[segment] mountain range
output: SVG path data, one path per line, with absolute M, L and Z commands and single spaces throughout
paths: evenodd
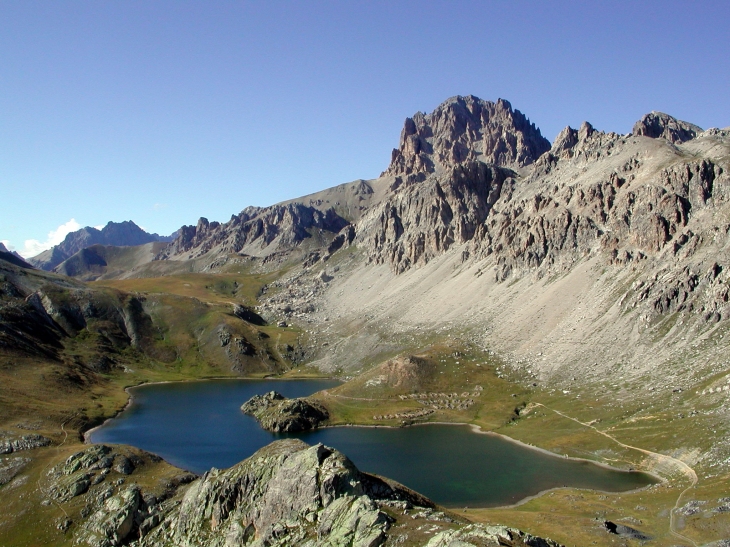
M 93 245 L 118 246 L 135 246 L 155 242 L 174 240 L 174 234 L 170 236 L 162 236 L 148 233 L 131 221 L 115 222 L 110 221 L 101 229 L 88 226 L 67 234 L 63 242 L 27 260 L 36 267 L 47 271 L 51 271 L 78 252 Z
M 654 473 L 661 483 L 641 491 L 617 494 L 572 490 L 544 494 L 517 507 L 462 511 L 459 518 L 503 522 L 571 544 L 628 544 L 651 537 L 660 545 L 720 545 L 730 534 L 730 404 L 729 338 L 730 320 L 730 129 L 704 129 L 661 112 L 646 113 L 626 134 L 600 131 L 589 123 L 563 129 L 551 144 L 528 118 L 505 101 L 457 95 L 430 112 L 407 117 L 390 161 L 377 179 L 357 180 L 267 207 L 247 207 L 224 223 L 203 219 L 180 228 L 169 242 L 129 222 L 79 230 L 54 249 L 29 260 L 40 272 L 0 254 L 0 383 L 14 388 L 0 392 L 6 433 L 30 422 L 56 444 L 27 469 L 71 466 L 57 476 L 92 476 L 95 463 L 79 468 L 61 448 L 62 432 L 84 432 L 122 408 L 127 401 L 123 388 L 134 383 L 227 376 L 335 376 L 345 383 L 314 398 L 329 414 L 330 424 L 403 425 L 431 421 L 464 422 L 563 455 Z M 118 505 L 137 500 L 121 539 L 105 528 L 93 500 L 57 502 L 81 524 L 65 526 L 78 544 L 121 545 L 134 533 L 161 541 L 193 542 L 186 529 L 217 545 L 213 529 L 224 521 L 228 535 L 243 545 L 259 536 L 228 515 L 285 511 L 277 498 L 254 509 L 236 493 L 238 474 L 269 477 L 287 457 L 296 462 L 311 452 L 293 444 L 264 450 L 247 463 L 191 481 L 161 465 L 145 477 L 148 493 L 161 475 L 167 477 L 164 496 L 117 491 Z M 434 404 L 430 413 L 413 412 L 422 398 L 451 400 L 479 380 L 486 397 L 470 410 Z M 191 512 L 192 499 L 217 509 L 203 520 Z M 20 523 L 33 517 L 20 498 L 11 497 Z M 373 545 L 392 540 L 387 526 L 379 520 Z M 273 522 L 267 516 L 265 538 L 277 545 Z M 42 484 L 38 470 L 28 472 L 28 484 Z M 303 514 L 290 517 L 308 534 Z M 318 467 L 330 456 L 309 456 Z M 263 457 L 269 472 L 254 467 Z

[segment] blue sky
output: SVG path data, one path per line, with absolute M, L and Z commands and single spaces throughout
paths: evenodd
M 202 217 L 225 221 L 248 205 L 267 205 L 359 178 L 373 178 L 386 168 L 405 117 L 419 110 L 430 111 L 449 96 L 471 93 L 489 101 L 504 97 L 536 123 L 550 141 L 565 126 L 588 120 L 599 129 L 626 133 L 643 113 L 658 109 L 706 128 L 730 126 L 730 2 L 708 2 L 368 1 L 229 2 L 133 1 L 0 1 L 0 239 L 28 256 L 61 237 L 71 228 L 131 219 L 150 231 L 167 234 Z

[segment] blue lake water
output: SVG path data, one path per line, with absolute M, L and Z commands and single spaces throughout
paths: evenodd
M 252 396 L 275 390 L 288 397 L 304 396 L 337 385 L 334 380 L 214 380 L 207 381 L 147 385 L 131 389 L 134 401 L 122 414 L 91 433 L 91 442 L 129 444 L 159 455 L 176 466 L 199 473 L 214 467 L 223 468 L 230 467 L 276 439 L 297 437 L 310 444 L 321 442 L 345 453 L 360 469 L 392 478 L 446 506 L 483 507 L 510 504 L 553 487 L 567 486 L 608 491 L 626 491 L 656 482 L 647 474 L 616 471 L 587 462 L 570 460 L 530 449 L 497 436 L 475 433 L 469 426 L 428 425 L 404 428 L 334 427 L 296 435 L 272 434 L 261 429 L 255 419 L 242 413 L 239 407 Z

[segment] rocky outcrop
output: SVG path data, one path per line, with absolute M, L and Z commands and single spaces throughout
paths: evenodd
M 408 491 L 359 472 L 348 458 L 335 450 L 321 445 L 311 447 L 294 439 L 274 442 L 238 465 L 224 471 L 212 470 L 189 488 L 180 506 L 168 515 L 160 526 L 143 540 L 142 545 L 212 546 L 217 545 L 300 545 L 308 542 L 312 545 L 376 546 L 383 543 L 392 519 L 377 507 L 377 500 L 407 500 L 412 496 Z
M 43 480 L 42 493 L 51 498 L 64 509 L 64 513 L 74 517 L 64 521 L 60 527 L 64 531 L 73 526 L 74 545 L 85 545 L 91 547 L 116 547 L 142 537 L 159 523 L 164 513 L 175 503 L 168 499 L 175 494 L 180 485 L 190 483 L 196 476 L 187 473 L 166 479 L 164 490 L 155 494 L 143 492 L 138 484 L 126 484 L 127 478 L 134 478 L 135 470 L 150 464 L 160 464 L 160 458 L 140 451 L 132 451 L 118 447 L 113 448 L 105 445 L 94 445 L 69 457 L 49 470 Z M 72 507 L 82 505 L 80 515 L 76 516 Z M 51 500 L 44 500 L 43 504 L 49 504 Z
M 24 435 L 17 438 L 0 437 L 0 454 L 6 454 L 48 446 L 51 444 L 51 440 L 43 436 L 35 434 L 30 434 L 28 435 Z
M 432 502 L 397 483 L 359 471 L 348 458 L 336 450 L 320 444 L 311 447 L 297 439 L 276 441 L 228 470 L 212 470 L 189 486 L 180 504 L 172 508 L 138 543 L 140 547 L 162 546 L 197 547 L 230 546 L 267 547 L 300 545 L 312 547 L 323 546 L 378 547 L 390 539 L 397 542 L 405 538 L 401 535 L 391 536 L 391 526 L 396 522 L 409 524 L 417 519 L 444 524 L 448 529 L 432 538 L 428 545 L 438 546 L 493 545 L 547 547 L 557 547 L 556 543 L 529 535 L 515 529 L 496 526 L 466 525 L 436 510 Z M 121 499 L 112 514 L 121 514 L 117 506 L 122 506 Z M 114 522 L 122 522 L 121 515 Z M 131 492 L 126 499 L 133 500 Z
M 586 122 L 578 129 L 567 127 L 558 135 L 549 151 L 536 160 L 529 174 L 525 176 L 472 159 L 450 168 L 445 161 L 439 169 L 421 169 L 429 174 L 420 183 L 413 176 L 397 179 L 388 196 L 356 224 L 356 244 L 365 248 L 372 263 L 389 263 L 396 273 L 424 264 L 455 246 L 468 243 L 463 257 L 491 258 L 495 264 L 495 278 L 500 281 L 527 271 L 564 270 L 585 256 L 600 250 L 608 263 L 624 263 L 658 255 L 677 241 L 686 239 L 685 231 L 691 218 L 707 208 L 729 202 L 730 179 L 724 168 L 708 159 L 682 159 L 674 149 L 667 148 L 665 154 L 675 160 L 648 165 L 631 152 L 636 146 L 630 137 L 598 131 Z M 668 140 L 688 138 L 694 127 L 660 115 Z M 471 157 L 481 157 L 475 150 Z
M 304 398 L 288 399 L 274 390 L 263 395 L 256 395 L 241 406 L 242 412 L 254 416 L 259 422 L 262 428 L 272 432 L 281 433 L 287 433 L 303 431 L 317 428 L 319 424 L 329 418 L 329 413 L 323 406 L 316 402 Z
M 31 461 L 31 458 L 19 457 L 12 457 L 10 458 L 0 458 L 0 486 L 10 483 Z
M 185 226 L 180 229 L 178 237 L 163 251 L 158 255 L 156 259 L 166 259 L 177 256 L 182 256 L 187 259 L 198 257 L 214 250 L 218 254 L 238 253 L 261 257 L 297 246 L 312 235 L 312 230 L 321 230 L 335 235 L 349 223 L 337 214 L 333 208 L 321 210 L 313 206 L 306 206 L 300 203 L 290 203 L 265 208 L 249 207 L 226 223 L 210 222 L 204 218 L 200 218 L 196 226 Z
M 100 230 L 92 227 L 86 227 L 68 234 L 63 242 L 27 260 L 30 264 L 46 271 L 50 271 L 63 262 L 83 249 L 95 245 L 134 246 L 159 241 L 168 241 L 172 238 L 148 233 L 131 221 L 125 221 L 120 223 L 110 222 Z
M 84 523 L 74 542 L 78 545 L 87 545 L 97 547 L 112 547 L 124 544 L 137 524 L 139 526 L 140 514 L 144 509 L 139 487 L 133 485 L 106 499 L 97 510 Z
M 479 524 L 471 524 L 459 529 L 444 531 L 437 534 L 427 543 L 425 547 L 473 547 L 492 546 L 519 547 L 523 546 L 538 547 L 558 547 L 559 544 L 549 539 L 545 539 L 525 533 L 517 529 L 500 526 L 491 526 Z
M 471 95 L 466 97 L 458 96 L 449 99 L 440 105 L 430 114 L 419 112 L 405 121 L 398 148 L 393 150 L 391 162 L 383 176 L 397 176 L 419 175 L 421 179 L 427 174 L 477 160 L 503 167 L 518 168 L 530 164 L 550 148 L 550 144 L 520 111 L 512 109 L 510 103 L 502 99 L 495 102 L 485 101 Z
M 681 143 L 695 138 L 698 134 L 702 132 L 702 128 L 687 122 L 682 121 L 662 112 L 652 111 L 641 118 L 633 127 L 632 134 L 636 136 L 646 136 L 652 138 L 663 138 L 672 143 Z

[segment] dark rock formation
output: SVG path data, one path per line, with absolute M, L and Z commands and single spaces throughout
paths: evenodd
M 550 144 L 520 111 L 513 110 L 509 102 L 500 99 L 496 103 L 482 100 L 473 96 L 459 96 L 448 99 L 429 114 L 419 112 L 406 120 L 401 135 L 399 147 L 393 150 L 390 166 L 382 175 L 401 176 L 419 174 L 423 177 L 444 167 L 452 167 L 477 160 L 505 167 L 517 168 L 530 164 L 550 148 Z
M 20 267 L 23 268 L 33 268 L 33 266 L 29 263 L 21 256 L 16 252 L 10 252 L 0 241 L 0 259 Z
M 329 418 L 329 414 L 325 408 L 316 402 L 304 398 L 288 399 L 274 390 L 264 395 L 256 395 L 242 405 L 241 411 L 256 417 L 262 428 L 272 432 L 283 433 L 297 432 L 317 428 L 319 424 Z
M 618 535 L 625 538 L 643 541 L 652 540 L 651 536 L 647 535 L 632 527 L 612 522 L 613 521 L 605 521 L 604 526 L 607 531 L 612 534 Z
M 687 122 L 679 120 L 667 114 L 660 112 L 653 111 L 643 116 L 638 122 L 636 122 L 632 130 L 632 134 L 638 136 L 646 136 L 652 138 L 663 138 L 672 143 L 681 143 L 695 138 L 698 134 L 702 132 L 702 128 Z
M 235 304 L 233 311 L 234 315 L 242 320 L 255 325 L 262 326 L 266 325 L 266 321 L 252 308 L 244 305 Z

